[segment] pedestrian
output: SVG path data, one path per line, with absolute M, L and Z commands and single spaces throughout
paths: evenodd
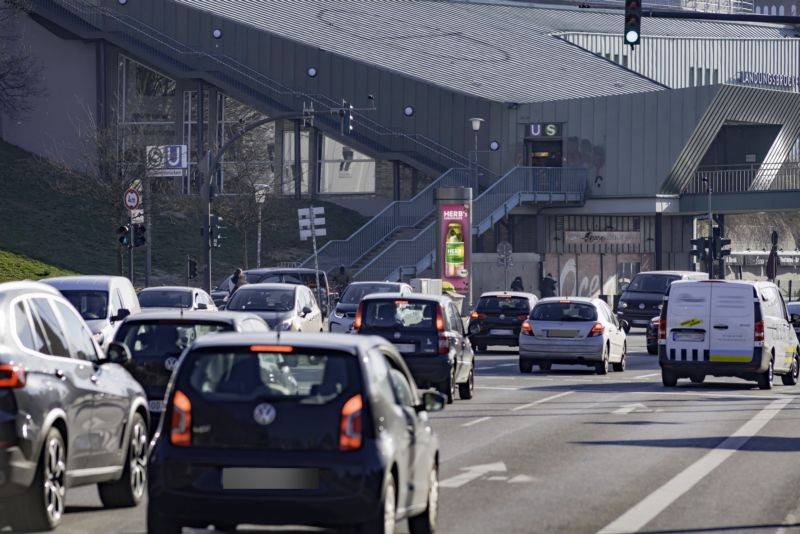
M 346 268 L 344 265 L 340 265 L 337 272 L 333 276 L 333 281 L 337 290 L 337 292 L 341 294 L 350 282 L 350 278 Z
M 512 282 L 510 287 L 511 291 L 515 291 L 522 292 L 524 291 L 524 286 L 522 280 L 520 276 L 517 276 Z
M 556 290 L 557 286 L 556 281 L 553 277 L 551 273 L 547 273 L 541 284 L 541 294 L 542 298 L 551 297 L 556 296 Z
M 237 290 L 242 286 L 247 284 L 246 276 L 241 268 L 237 268 L 234 272 L 231 279 L 231 284 L 230 295 L 232 296 L 236 290 Z

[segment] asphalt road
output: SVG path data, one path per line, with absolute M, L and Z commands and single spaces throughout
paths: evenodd
M 645 353 L 643 335 L 631 333 L 627 372 L 598 376 L 586 368 L 554 366 L 553 372 L 520 375 L 514 350 L 500 349 L 478 356 L 475 399 L 458 402 L 432 417 L 442 445 L 440 533 L 503 533 L 688 532 L 800 532 L 800 445 L 799 402 L 800 388 L 781 386 L 779 378 L 773 391 L 759 391 L 754 384 L 732 379 L 710 379 L 700 386 L 681 381 L 675 390 L 662 387 L 656 358 Z M 103 511 L 94 487 L 70 490 L 66 518 L 58 533 L 145 533 L 145 506 L 127 510 Z

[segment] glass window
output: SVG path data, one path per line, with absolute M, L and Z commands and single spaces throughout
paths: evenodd
M 320 164 L 321 171 L 320 178 L 320 193 L 375 193 L 376 164 L 374 160 L 350 147 L 323 135 L 322 140 L 322 158 Z
M 449 318 L 450 326 L 451 330 L 456 332 L 463 333 L 463 323 L 454 305 L 451 304 L 446 307 Z
M 340 298 L 340 302 L 344 304 L 357 304 L 367 295 L 377 293 L 382 293 L 395 292 L 399 291 L 399 286 L 395 284 L 379 283 L 369 284 L 366 283 L 362 284 L 351 284 L 346 288 Z
M 362 320 L 364 325 L 373 328 L 386 328 L 394 330 L 412 329 L 417 330 L 434 330 L 437 304 L 433 302 L 421 301 L 413 301 L 404 299 L 396 300 L 365 300 L 364 312 Z
M 631 292 L 639 292 L 665 294 L 669 286 L 672 282 L 680 279 L 680 276 L 660 275 L 641 273 L 635 276 L 628 287 L 626 291 Z
M 72 357 L 83 360 L 94 362 L 98 360 L 98 356 L 96 352 L 91 333 L 75 312 L 76 311 L 60 301 L 51 301 L 60 315 L 65 326 L 70 348 L 70 353 Z
M 49 347 L 49 354 L 56 356 L 70 357 L 70 353 L 64 332 L 63 331 L 61 325 L 58 321 L 49 301 L 43 298 L 33 298 L 31 303 L 37 314 L 40 320 L 44 335 Z
M 111 308 L 111 315 L 117 315 L 120 309 L 124 309 L 126 308 L 121 295 L 118 290 L 113 292 Z
M 416 404 L 411 386 L 403 373 L 396 369 L 392 368 L 390 371 L 391 382 L 397 403 L 403 406 L 414 407 Z
M 120 56 L 120 86 L 124 94 L 122 114 L 123 122 L 134 122 L 157 123 L 171 122 L 175 120 L 175 102 L 176 86 L 175 81 L 160 74 L 129 58 Z
M 538 321 L 596 321 L 598 317 L 597 311 L 594 306 L 590 304 L 571 302 L 551 302 L 547 303 L 540 303 L 536 305 L 531 313 L 531 319 Z
M 192 298 L 193 293 L 189 291 L 165 290 L 155 289 L 149 289 L 139 293 L 139 303 L 142 308 L 162 307 L 169 308 L 189 308 L 193 307 Z
M 367 371 L 373 391 L 378 397 L 391 402 L 395 399 L 393 387 L 389 377 L 389 366 L 384 355 L 380 352 L 375 350 L 370 350 L 369 355 L 370 363 L 367 367 Z
M 527 297 L 516 297 L 500 295 L 501 296 L 489 296 L 481 297 L 478 303 L 477 310 L 482 312 L 499 313 L 523 313 L 527 314 L 530 310 L 530 303 Z
M 105 319 L 108 315 L 108 300 L 109 294 L 105 291 L 83 290 L 62 290 L 61 293 L 72 305 L 78 312 L 84 320 L 92 320 Z
M 226 309 L 239 311 L 243 310 L 252 311 L 275 311 L 279 312 L 292 310 L 295 305 L 295 291 L 292 289 L 250 289 L 244 286 L 236 291 L 227 304 Z
M 290 130 L 284 131 L 283 144 L 283 178 L 281 191 L 285 195 L 293 195 L 295 191 L 294 175 L 294 132 Z M 301 192 L 308 193 L 309 161 L 309 132 L 305 130 L 301 132 L 301 141 L 300 145 L 301 151 Z
M 166 321 L 144 322 L 135 321 L 125 323 L 116 334 L 115 340 L 124 343 L 131 351 L 134 360 L 156 356 L 177 356 L 189 345 L 197 339 L 212 333 L 231 331 L 231 326 L 226 323 L 196 323 L 184 321 Z
M 24 347 L 38 352 L 39 348 L 34 344 L 34 334 L 23 302 L 21 301 L 14 306 L 14 316 L 15 328 L 18 339 Z

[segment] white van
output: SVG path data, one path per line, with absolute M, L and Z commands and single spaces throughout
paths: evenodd
M 45 283 L 59 290 L 70 303 L 76 308 L 91 330 L 96 340 L 105 350 L 112 339 L 120 322 L 127 316 L 140 311 L 140 306 L 136 292 L 131 282 L 127 278 L 118 276 L 66 276 L 41 280 Z
M 677 281 L 672 283 L 665 296 L 659 323 L 659 356 L 663 384 L 668 387 L 675 386 L 679 378 L 690 378 L 693 383 L 702 383 L 706 375 L 731 376 L 757 381 L 760 389 L 771 389 L 774 374 L 781 375 L 784 385 L 796 385 L 800 368 L 797 338 L 787 316 L 786 307 L 778 288 L 770 282 L 708 280 L 704 281 Z

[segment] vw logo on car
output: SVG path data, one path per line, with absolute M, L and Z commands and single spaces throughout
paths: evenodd
M 178 358 L 174 357 L 168 357 L 164 362 L 164 366 L 166 370 L 170 372 L 174 370 L 177 364 L 178 360 Z
M 271 424 L 274 420 L 276 416 L 276 412 L 275 407 L 267 403 L 263 403 L 256 406 L 254 410 L 253 416 L 256 423 L 260 425 L 265 426 Z

